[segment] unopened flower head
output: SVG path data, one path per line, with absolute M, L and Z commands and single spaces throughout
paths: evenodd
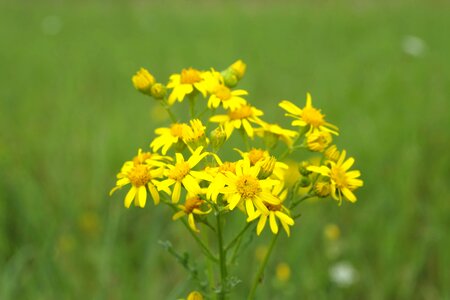
M 328 146 L 332 141 L 332 137 L 330 133 L 327 131 L 321 131 L 317 130 L 312 132 L 306 136 L 307 144 L 308 149 L 315 152 L 323 152 Z
M 146 94 L 150 94 L 150 90 L 154 83 L 155 83 L 155 79 L 152 74 L 148 73 L 150 72 L 144 68 L 142 68 L 132 77 L 132 81 L 135 88 L 141 92 Z
M 153 84 L 150 90 L 151 96 L 158 100 L 163 99 L 165 98 L 166 94 L 166 86 L 160 83 L 156 83 L 154 84 Z
M 339 158 L 340 157 L 340 153 L 337 148 L 336 145 L 332 145 L 326 149 L 324 153 L 325 157 L 329 160 L 334 161 L 336 162 Z

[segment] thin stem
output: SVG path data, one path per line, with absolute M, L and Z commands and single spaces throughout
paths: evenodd
M 268 250 L 259 268 L 255 278 L 249 294 L 247 299 L 249 300 L 253 300 L 255 295 L 256 289 L 258 285 L 263 279 L 264 274 L 263 274 L 269 258 L 273 249 L 279 234 L 275 234 L 273 237 Z
M 220 291 L 218 294 L 217 299 L 221 299 L 222 300 L 226 299 L 226 280 L 227 276 L 226 255 L 226 249 L 224 249 L 223 242 L 223 240 L 221 218 L 220 212 L 217 212 L 216 221 L 217 219 L 217 226 L 218 246 L 219 250 L 220 272 Z
M 232 241 L 225 247 L 225 251 L 227 251 L 232 247 L 233 247 L 236 242 L 241 238 L 244 233 L 245 233 L 252 223 L 247 223 L 246 225 Z
M 198 244 L 202 249 L 207 257 L 211 259 L 212 261 L 217 262 L 220 260 L 215 256 L 213 255 L 209 249 L 197 235 L 196 233 L 192 231 L 192 230 L 189 226 L 186 220 L 182 219 L 181 220 L 182 222 Z

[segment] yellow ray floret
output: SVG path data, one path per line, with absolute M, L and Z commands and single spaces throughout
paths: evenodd
M 251 139 L 254 135 L 254 129 L 251 124 L 261 124 L 263 121 L 259 117 L 263 115 L 263 112 L 249 105 L 243 105 L 238 108 L 234 110 L 228 110 L 228 115 L 217 115 L 210 118 L 210 122 L 220 123 L 223 127 L 225 131 L 228 138 L 229 138 L 234 130 L 235 129 L 243 128 L 245 132 Z
M 297 126 L 304 127 L 309 126 L 307 133 L 309 133 L 315 130 L 327 131 L 333 134 L 338 135 L 338 129 L 336 126 L 329 123 L 325 121 L 325 115 L 322 114 L 320 110 L 312 106 L 311 94 L 307 93 L 306 104 L 304 108 L 300 108 L 291 102 L 286 100 L 281 101 L 279 104 L 280 107 L 287 111 L 286 115 L 297 119 L 291 122 L 293 126 Z
M 155 204 L 158 204 L 160 200 L 159 194 L 155 186 L 159 182 L 154 179 L 162 177 L 163 173 L 163 168 L 157 166 L 164 163 L 150 157 L 154 154 L 146 152 L 142 152 L 140 148 L 138 154 L 132 161 L 125 162 L 117 176 L 116 186 L 110 191 L 110 196 L 117 190 L 126 185 L 131 184 L 131 187 L 126 196 L 124 202 L 125 207 L 129 208 L 134 199 L 135 206 L 145 207 L 147 196 L 147 192 L 150 192 Z M 156 154 L 155 154 L 158 159 L 162 157 Z
M 268 215 L 269 211 L 263 202 L 266 202 L 270 204 L 277 205 L 280 203 L 279 199 L 271 194 L 270 189 L 280 181 L 269 179 L 258 179 L 258 175 L 260 171 L 260 165 L 251 166 L 248 158 L 244 158 L 243 160 L 238 161 L 236 165 L 235 174 L 231 172 L 226 172 L 225 176 L 220 178 L 224 187 L 219 190 L 220 193 L 224 194 L 228 202 L 228 207 L 231 211 L 240 203 L 244 204 L 248 215 L 253 215 L 255 211 L 255 208 L 263 214 Z
M 353 192 L 357 188 L 363 186 L 363 181 L 359 179 L 360 175 L 360 171 L 356 170 L 349 171 L 354 162 L 354 158 L 350 157 L 345 161 L 346 153 L 347 151 L 343 150 L 337 162 L 332 161 L 328 161 L 328 165 L 319 166 L 310 166 L 306 169 L 313 172 L 318 173 L 325 177 L 328 177 L 330 181 L 331 193 L 332 197 L 340 203 L 341 205 L 342 201 L 342 195 L 351 202 L 356 202 L 357 199 Z
M 293 143 L 293 139 L 298 135 L 298 132 L 291 130 L 285 129 L 281 127 L 277 124 L 270 124 L 265 122 L 261 124 L 262 127 L 255 129 L 255 134 L 260 137 L 264 138 L 270 142 L 269 144 L 275 144 L 271 141 L 277 142 L 279 140 L 283 141 L 288 147 L 291 147 Z
M 188 223 L 191 229 L 196 232 L 200 232 L 199 231 L 195 223 L 195 215 L 204 215 L 209 214 L 213 209 L 208 205 L 206 201 L 202 200 L 198 195 L 187 195 L 185 201 L 184 205 L 178 205 L 179 211 L 173 215 L 172 220 L 176 220 L 184 216 L 188 216 Z
M 173 89 L 168 99 L 168 104 L 171 105 L 176 101 L 182 102 L 186 96 L 196 91 L 200 92 L 205 98 L 207 92 L 202 72 L 193 68 L 189 68 L 187 69 L 183 69 L 180 74 L 174 74 L 170 76 L 170 80 L 167 86 L 167 88 Z
M 178 143 L 183 143 L 183 140 L 186 135 L 186 131 L 189 130 L 189 125 L 182 123 L 174 123 L 168 128 L 164 127 L 155 129 L 155 134 L 160 135 L 151 142 L 150 146 L 155 152 L 161 149 L 161 152 L 164 156 L 170 148 L 174 145 Z
M 173 185 L 172 198 L 172 202 L 176 204 L 179 200 L 181 195 L 181 188 L 184 187 L 190 194 L 197 194 L 201 191 L 199 183 L 199 180 L 209 179 L 209 175 L 202 171 L 194 171 L 193 168 L 205 157 L 210 153 L 206 152 L 202 153 L 204 147 L 198 147 L 192 154 L 188 160 L 185 160 L 181 153 L 176 153 L 176 161 L 174 165 L 168 164 L 166 173 L 167 179 L 157 184 L 158 190 L 162 190 L 166 191 L 169 187 Z
M 277 219 L 279 220 L 283 228 L 288 236 L 290 236 L 290 226 L 294 226 L 294 220 L 290 216 L 290 211 L 285 207 L 282 204 L 286 198 L 287 194 L 287 189 L 283 189 L 283 184 L 281 183 L 276 185 L 275 185 L 272 191 L 273 196 L 279 199 L 279 204 L 275 205 L 265 202 L 263 202 L 269 211 L 268 215 L 261 213 L 261 211 L 256 211 L 253 215 L 249 215 L 247 219 L 247 223 L 259 218 L 259 220 L 256 229 L 258 235 L 260 235 L 265 226 L 268 218 L 271 230 L 274 234 L 278 234 L 278 226 Z

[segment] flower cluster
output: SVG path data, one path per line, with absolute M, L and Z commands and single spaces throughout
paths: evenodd
M 125 162 L 117 177 L 117 182 L 111 193 L 129 184 L 131 187 L 125 197 L 124 205 L 128 208 L 133 201 L 136 206 L 145 207 L 148 192 L 156 205 L 162 201 L 175 209 L 174 220 L 186 217 L 191 230 L 198 232 L 198 222 L 203 222 L 212 212 L 224 214 L 237 212 L 243 214 L 248 223 L 255 222 L 258 236 L 263 230 L 268 220 L 270 229 L 274 234 L 278 234 L 279 224 L 289 236 L 295 221 L 294 208 L 306 198 L 330 196 L 341 203 L 344 198 L 351 202 L 356 202 L 354 190 L 363 185 L 359 171 L 350 170 L 354 162 L 353 157 L 346 158 L 346 150 L 339 151 L 333 143 L 333 138 L 339 135 L 338 127 L 326 121 L 321 110 L 313 106 L 311 94 L 307 93 L 305 106 L 301 107 L 285 99 L 278 104 L 285 112 L 285 116 L 292 118 L 291 129 L 284 128 L 279 124 L 267 123 L 263 118 L 264 112 L 251 104 L 247 99 L 249 94 L 246 90 L 236 88 L 246 72 L 246 64 L 239 60 L 221 72 L 212 69 L 203 71 L 192 68 L 183 69 L 180 73 L 171 75 L 167 84 L 159 83 L 150 72 L 142 68 L 131 78 L 136 90 L 152 97 L 166 109 L 172 121 L 167 127 L 157 128 L 148 152 L 139 151 L 133 160 Z M 296 164 L 286 164 L 285 159 L 300 148 L 319 154 L 319 158 L 310 162 L 303 161 Z M 171 109 L 176 103 L 189 105 L 190 118 L 177 118 Z M 301 175 L 294 184 L 287 184 L 293 168 L 299 170 Z M 243 139 L 242 145 L 230 138 L 239 134 Z M 261 149 L 255 145 L 265 145 Z

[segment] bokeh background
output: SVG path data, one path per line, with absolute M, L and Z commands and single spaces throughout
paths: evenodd
M 339 207 L 331 200 L 301 204 L 303 213 L 289 240 L 283 236 L 275 251 L 258 294 L 258 299 L 450 299 L 450 154 L 450 56 L 450 4 L 446 1 L 242 1 L 218 1 L 150 3 L 143 1 L 52 1 L 1 1 L 0 16 L 0 299 L 176 299 L 185 296 L 192 286 L 187 273 L 158 244 L 158 240 L 170 240 L 176 248 L 198 258 L 198 249 L 187 237 L 181 224 L 170 221 L 171 212 L 166 209 L 123 209 L 122 195 L 107 196 L 122 162 L 135 154 L 137 147 L 147 148 L 156 126 L 166 121 L 154 102 L 134 91 L 129 77 L 142 65 L 162 80 L 184 67 L 223 69 L 239 57 L 248 63 L 248 71 L 240 86 L 250 91 L 249 101 L 266 110 L 267 118 L 276 121 L 282 114 L 275 106 L 280 99 L 289 99 L 303 103 L 306 91 L 312 92 L 314 101 L 342 131 L 336 142 L 356 158 L 356 167 L 362 171 L 365 187 L 357 191 L 358 203 Z M 252 243 L 234 274 L 245 280 L 254 269 L 270 233 Z M 250 284 L 246 280 L 237 287 L 234 299 L 242 299 Z

